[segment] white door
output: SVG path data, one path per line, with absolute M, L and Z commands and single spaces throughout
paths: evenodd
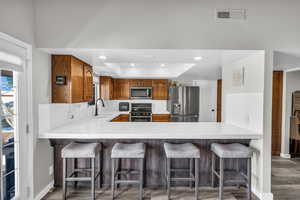
M 199 121 L 204 122 L 216 122 L 216 117 L 217 111 L 216 113 L 217 97 L 217 81 L 205 80 L 201 80 L 199 81 L 194 81 L 193 85 L 201 87 L 200 88 L 200 92 L 199 105 L 200 103 L 199 110 Z
M 0 37 L 0 109 L 1 123 L 0 127 L 1 139 L 0 147 L 1 165 L 1 200 L 20 199 L 26 199 L 26 191 L 28 181 L 27 177 L 27 166 L 29 158 L 28 153 L 27 129 L 28 119 L 28 88 L 26 76 L 26 50 L 14 43 L 4 39 Z

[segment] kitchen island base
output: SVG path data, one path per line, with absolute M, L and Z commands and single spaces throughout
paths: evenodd
M 51 145 L 54 149 L 54 186 L 58 187 L 62 187 L 62 164 L 61 151 L 63 147 L 71 142 L 77 141 L 80 142 L 97 142 L 102 143 L 103 147 L 102 154 L 102 161 L 103 173 L 102 180 L 103 186 L 110 186 L 111 182 L 111 149 L 116 142 L 129 143 L 133 143 L 142 142 L 146 144 L 146 149 L 144 179 L 144 186 L 151 188 L 162 188 L 166 186 L 165 173 L 165 164 L 166 158 L 164 153 L 163 144 L 164 142 L 177 143 L 182 143 L 189 142 L 195 144 L 200 150 L 199 173 L 200 171 L 199 180 L 199 186 L 211 186 L 211 163 L 212 155 L 210 149 L 211 144 L 215 142 L 222 143 L 240 143 L 248 146 L 251 140 L 247 139 L 227 139 L 229 140 L 221 139 L 213 140 L 209 139 L 189 140 L 181 140 L 171 139 L 167 140 L 159 139 L 153 139 L 149 140 L 145 139 L 116 139 L 112 140 L 104 139 L 99 140 L 93 139 L 82 140 L 80 139 L 50 139 Z M 224 162 L 225 169 L 238 169 L 246 174 L 247 165 L 247 161 L 243 159 L 235 160 L 237 159 L 226 159 L 225 164 Z M 188 159 L 175 159 L 172 163 L 172 168 L 188 168 L 189 164 Z M 138 162 L 125 160 L 121 160 L 120 167 L 136 169 L 138 168 Z M 89 167 L 90 163 L 88 160 L 78 159 L 77 165 L 82 168 Z M 189 181 L 185 182 L 175 182 L 171 184 L 174 186 L 189 186 Z M 235 178 L 235 173 L 230 173 L 228 179 Z M 70 161 L 68 164 L 69 168 L 73 168 L 74 162 Z M 131 178 L 137 178 L 133 174 Z M 218 165 L 218 160 L 216 164 Z

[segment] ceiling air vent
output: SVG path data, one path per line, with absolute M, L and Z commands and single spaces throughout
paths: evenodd
M 224 21 L 241 20 L 245 20 L 246 18 L 246 10 L 244 9 L 216 9 L 216 20 L 219 21 Z

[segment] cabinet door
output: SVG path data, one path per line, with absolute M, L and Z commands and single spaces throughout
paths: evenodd
M 129 122 L 129 115 L 127 114 L 122 114 L 118 116 L 111 120 L 113 122 Z
M 106 76 L 100 76 L 100 96 L 105 100 L 112 100 L 113 98 L 113 81 L 112 77 Z
M 127 79 L 114 79 L 114 99 L 119 100 L 124 100 L 129 99 L 129 80 Z
M 153 94 L 153 100 L 167 100 L 168 98 L 168 80 L 166 79 L 156 79 L 158 80 L 153 80 L 152 82 L 153 92 L 152 90 Z
M 131 79 L 129 80 L 130 86 L 131 87 L 151 87 L 152 85 L 152 80 L 150 79 Z
M 84 99 L 84 77 L 84 63 L 79 60 L 73 57 L 71 59 L 71 102 L 74 103 L 82 102 Z
M 170 114 L 153 114 L 152 117 L 152 121 L 155 122 L 169 122 L 170 120 Z
M 93 99 L 93 74 L 92 67 L 87 65 L 84 65 L 84 101 L 92 101 Z
M 71 103 L 71 89 L 70 91 L 71 85 L 70 77 L 71 71 L 71 67 L 70 69 L 71 61 L 71 56 L 61 55 L 52 55 L 52 103 Z M 63 84 L 57 84 L 56 82 L 56 78 L 58 77 L 65 77 L 67 83 Z

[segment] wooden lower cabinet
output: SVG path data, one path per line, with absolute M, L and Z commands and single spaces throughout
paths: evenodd
M 152 114 L 152 122 L 169 122 L 170 120 L 170 114 Z
M 120 114 L 120 115 L 111 120 L 111 122 L 129 122 L 129 114 Z

